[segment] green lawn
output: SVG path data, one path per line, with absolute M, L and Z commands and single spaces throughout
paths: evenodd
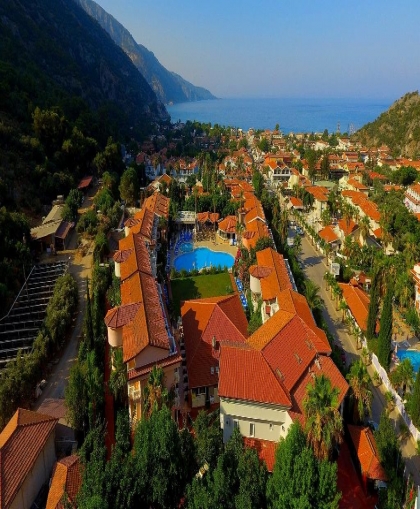
M 222 271 L 222 273 L 210 275 L 202 275 L 194 277 L 189 277 L 171 280 L 172 295 L 174 310 L 178 317 L 180 314 L 180 302 L 191 299 L 203 298 L 229 295 L 233 293 L 230 277 L 228 273 Z

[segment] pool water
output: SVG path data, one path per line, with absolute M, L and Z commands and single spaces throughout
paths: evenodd
M 408 358 L 411 362 L 413 366 L 414 372 L 416 373 L 419 371 L 420 367 L 420 351 L 414 350 L 398 350 L 397 353 L 398 358 L 401 360 Z
M 185 242 L 181 244 L 179 250 L 183 253 L 191 252 L 193 249 L 193 243 L 191 242 Z
M 188 271 L 196 269 L 200 270 L 204 268 L 216 267 L 220 266 L 230 268 L 234 265 L 234 257 L 228 253 L 222 252 L 216 252 L 206 248 L 197 248 L 190 252 L 182 254 L 175 258 L 174 263 L 174 268 L 178 271 L 184 269 Z

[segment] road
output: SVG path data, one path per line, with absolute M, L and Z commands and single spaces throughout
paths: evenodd
M 300 259 L 302 265 L 306 276 L 320 287 L 320 295 L 324 301 L 325 307 L 323 311 L 323 315 L 328 325 L 330 331 L 334 336 L 336 344 L 342 346 L 346 354 L 346 359 L 348 365 L 358 357 L 360 352 L 356 349 L 356 345 L 354 337 L 350 335 L 342 321 L 342 312 L 336 310 L 336 304 L 330 299 L 330 294 L 326 289 L 323 277 L 328 268 L 323 255 L 317 252 L 305 235 L 302 239 L 302 249 Z M 407 470 L 412 476 L 416 484 L 420 487 L 420 457 L 416 452 L 416 445 L 413 438 L 409 438 L 400 443 L 403 455 L 407 466 Z M 372 413 L 372 417 L 375 422 L 379 422 L 380 416 L 386 405 L 384 396 L 385 390 L 382 386 L 378 387 L 372 387 L 373 394 Z M 396 423 L 400 417 L 398 411 L 394 410 L 390 415 L 391 419 Z M 374 372 L 373 366 L 368 366 L 368 372 L 372 376 Z M 293 230 L 289 230 L 289 236 L 293 236 L 297 233 Z

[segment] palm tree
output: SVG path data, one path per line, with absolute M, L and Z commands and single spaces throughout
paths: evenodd
M 355 418 L 355 422 L 362 420 L 366 412 L 371 416 L 371 406 L 373 395 L 369 388 L 370 384 L 370 378 L 366 367 L 360 358 L 351 365 L 350 370 L 346 377 L 349 383 L 351 390 L 351 396 L 355 403 Z M 356 416 L 356 410 L 357 412 L 357 419 Z
M 343 299 L 341 299 L 339 304 L 339 308 L 342 312 L 342 322 L 346 321 L 345 320 L 345 317 L 348 306 L 345 300 Z
M 401 387 L 403 395 L 405 394 L 406 390 L 410 388 L 413 384 L 414 380 L 414 373 L 413 366 L 410 360 L 406 358 L 397 366 L 396 370 L 391 373 L 390 377 L 393 384 L 397 389 Z
M 362 244 L 364 245 L 369 234 L 370 228 L 370 222 L 369 217 L 365 215 L 361 220 L 359 224 L 359 229 L 360 235 L 362 238 Z
M 308 304 L 312 311 L 316 310 L 320 310 L 324 307 L 324 303 L 322 299 L 318 293 L 320 289 L 313 281 L 309 280 L 305 280 L 305 296 L 307 300 Z
M 108 383 L 108 387 L 113 396 L 117 400 L 122 404 L 126 403 L 127 397 L 127 368 L 124 362 L 123 357 L 123 352 L 122 348 L 117 348 L 112 350 L 112 369 Z
M 297 234 L 294 238 L 293 249 L 297 257 L 300 255 L 302 248 L 302 238 L 298 235 Z
M 144 413 L 149 418 L 153 411 L 161 409 L 165 405 L 169 405 L 169 394 L 164 384 L 165 376 L 162 368 L 155 366 L 151 370 L 148 381 L 143 393 Z
M 315 378 L 314 384 L 309 384 L 306 389 L 307 394 L 303 404 L 306 422 L 307 441 L 312 447 L 317 458 L 321 460 L 329 458 L 334 445 L 342 442 L 342 434 L 343 430 L 342 419 L 338 409 L 339 388 L 332 387 L 330 379 L 322 374 Z

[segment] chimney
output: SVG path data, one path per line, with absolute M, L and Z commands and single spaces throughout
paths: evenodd
M 215 336 L 213 336 L 212 339 L 212 348 L 215 349 L 216 349 L 217 345 L 217 342 Z

